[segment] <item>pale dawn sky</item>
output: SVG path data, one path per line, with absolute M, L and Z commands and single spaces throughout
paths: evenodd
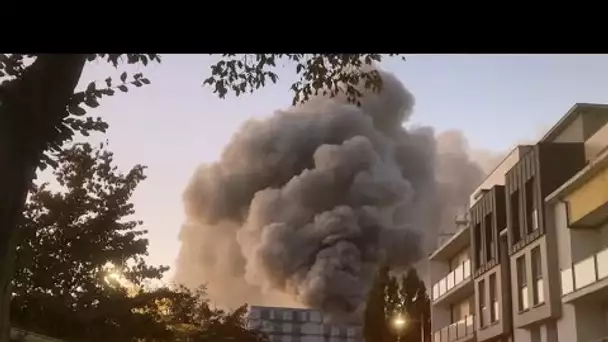
M 216 58 L 206 55 L 164 55 L 162 64 L 136 68 L 153 82 L 149 85 L 105 100 L 90 114 L 103 116 L 111 127 L 106 136 L 120 169 L 126 171 L 133 165 L 139 163 L 148 166 L 148 179 L 140 185 L 134 196 L 137 218 L 143 220 L 149 232 L 151 263 L 172 266 L 179 248 L 177 237 L 183 218 L 181 194 L 196 166 L 202 163 L 215 161 L 232 135 L 245 120 L 252 118 L 261 118 L 272 114 L 273 110 L 286 107 L 291 103 L 290 85 L 294 79 L 292 72 L 284 72 L 279 83 L 251 95 L 221 100 L 208 89 L 201 86 L 203 79 L 209 75 L 209 66 Z M 383 63 L 383 68 L 396 74 L 417 99 L 413 123 L 435 126 L 437 130 L 458 129 L 464 131 L 472 147 L 503 150 L 524 139 L 533 138 L 561 117 L 575 102 L 591 102 L 608 103 L 608 55 L 412 55 L 404 62 L 396 59 Z M 86 69 L 81 82 L 85 85 L 93 79 L 103 81 L 106 77 L 119 74 L 103 62 Z

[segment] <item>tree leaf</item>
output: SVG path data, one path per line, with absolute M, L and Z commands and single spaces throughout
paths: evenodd
M 87 97 L 89 98 L 86 98 L 84 102 L 85 102 L 86 105 L 92 108 L 96 108 L 99 107 L 99 103 L 96 98 L 92 97 Z
M 86 114 L 86 110 L 77 105 L 71 105 L 70 107 L 69 105 L 68 111 L 72 114 L 79 116 L 85 115 Z
M 305 102 L 313 95 L 323 88 L 325 84 L 331 84 L 332 89 L 328 89 L 330 96 L 334 97 L 345 89 L 365 87 L 374 91 L 381 91 L 381 79 L 377 82 L 366 82 L 362 85 L 360 81 L 359 71 L 362 66 L 382 61 L 382 54 L 261 54 L 239 56 L 237 57 L 233 54 L 224 54 L 221 60 L 210 66 L 211 76 L 203 81 L 203 85 L 212 87 L 214 93 L 223 99 L 229 91 L 236 94 L 244 93 L 239 84 L 244 81 L 248 90 L 252 92 L 265 86 L 267 76 L 274 83 L 279 79 L 274 71 L 278 60 L 286 59 L 295 64 L 295 70 L 301 84 L 292 90 L 294 103 Z M 362 95 L 361 91 L 346 90 L 347 99 L 352 103 L 356 103 Z M 337 82 L 345 85 L 339 87 Z
M 86 92 L 92 92 L 96 90 L 96 84 L 95 82 L 91 82 L 87 87 Z

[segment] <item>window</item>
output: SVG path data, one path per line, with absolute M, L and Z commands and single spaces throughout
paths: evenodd
M 494 248 L 493 225 L 493 216 L 491 212 L 485 216 L 484 221 L 485 238 L 486 258 L 486 263 L 495 258 L 494 257 Z
M 540 247 L 535 247 L 531 253 L 532 264 L 533 288 L 533 304 L 536 305 L 544 303 L 544 288 L 542 268 L 542 264 Z
M 510 222 L 511 226 L 511 230 L 513 238 L 513 243 L 517 243 L 521 239 L 520 222 L 520 201 L 519 190 L 516 190 L 511 194 L 510 199 L 510 205 L 511 217 Z
M 261 330 L 265 332 L 272 332 L 274 330 L 274 326 L 272 322 L 266 321 L 262 321 L 262 328 Z
M 535 208 L 535 201 L 534 180 L 534 176 L 525 182 L 525 197 L 526 195 L 525 204 L 525 208 L 526 222 L 527 232 L 530 233 L 537 229 L 538 229 L 538 217 L 537 211 Z
M 485 327 L 486 325 L 487 320 L 486 318 L 487 314 L 486 301 L 485 294 L 486 296 L 485 281 L 481 280 L 478 284 L 479 290 L 478 292 L 479 294 L 478 302 L 479 300 L 480 323 L 480 327 Z
M 320 312 L 316 311 L 312 311 L 314 312 L 310 312 L 310 316 L 309 320 L 312 322 L 321 322 L 321 316 Z
M 283 312 L 283 320 L 290 321 L 293 319 L 292 311 L 290 310 L 286 310 L 284 311 Z
M 283 323 L 282 325 L 282 329 L 283 333 L 291 333 L 292 331 L 292 324 L 290 323 Z
M 260 309 L 256 308 L 252 308 L 249 312 L 249 319 L 257 319 L 261 318 L 261 316 Z
M 490 275 L 489 281 L 490 301 L 490 322 L 493 323 L 499 321 L 499 311 L 498 313 L 499 306 L 497 294 L 498 288 L 497 289 L 496 273 Z
M 519 311 L 523 311 L 529 308 L 528 296 L 528 292 L 526 271 L 525 256 L 521 256 L 516 260 L 517 270 L 518 294 Z
M 483 253 L 481 235 L 481 224 L 479 223 L 474 226 L 474 236 L 475 242 L 474 240 L 475 246 L 473 247 L 477 250 L 474 251 L 476 256 L 477 256 L 475 264 L 475 268 L 478 270 L 483 263 Z

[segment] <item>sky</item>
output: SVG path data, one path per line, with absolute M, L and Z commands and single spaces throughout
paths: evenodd
M 163 55 L 162 63 L 143 67 L 115 69 L 103 62 L 94 62 L 84 70 L 80 87 L 94 80 L 101 81 L 124 70 L 144 73 L 153 84 L 102 100 L 100 108 L 89 111 L 90 115 L 104 117 L 111 127 L 106 135 L 89 138 L 94 141 L 108 139 L 118 167 L 126 172 L 135 164 L 146 164 L 148 178 L 139 186 L 133 197 L 136 212 L 135 217 L 144 221 L 144 228 L 149 231 L 149 263 L 173 266 L 179 248 L 178 234 L 184 218 L 181 195 L 197 165 L 216 161 L 233 134 L 246 120 L 268 117 L 274 110 L 289 107 L 292 97 L 289 88 L 295 77 L 288 64 L 279 73 L 279 82 L 250 95 L 220 99 L 208 88 L 202 86 L 202 81 L 210 75 L 210 65 L 218 59 L 214 55 Z M 383 62 L 381 67 L 396 74 L 417 99 L 412 123 L 434 126 L 438 131 L 457 129 L 464 131 L 472 148 L 505 151 L 518 142 L 535 138 L 548 129 L 577 102 L 608 103 L 608 55 L 408 55 L 406 61 L 393 59 Z

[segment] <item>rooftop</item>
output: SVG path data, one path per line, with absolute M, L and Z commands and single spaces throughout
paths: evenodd
M 567 128 L 581 113 L 583 111 L 587 109 L 601 109 L 608 110 L 608 104 L 586 103 L 576 103 L 543 137 L 540 141 L 543 142 L 549 142 L 553 140 Z
M 450 258 L 463 249 L 467 247 L 470 243 L 469 227 L 470 226 L 466 225 L 454 233 L 455 234 L 446 241 L 430 255 L 429 260 L 445 260 Z

